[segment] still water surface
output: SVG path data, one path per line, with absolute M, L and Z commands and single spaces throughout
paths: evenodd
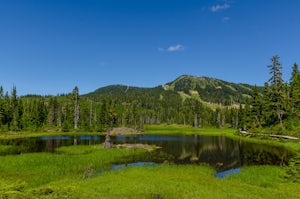
M 143 162 L 160 163 L 165 162 L 179 164 L 208 164 L 219 172 L 231 170 L 237 172 L 239 167 L 247 165 L 282 165 L 287 164 L 288 160 L 294 153 L 283 147 L 245 142 L 240 140 L 234 140 L 221 136 L 211 136 L 191 135 L 187 136 L 181 135 L 162 135 L 157 134 L 153 135 L 110 136 L 113 144 L 136 143 L 155 145 L 162 148 L 154 152 L 150 153 L 143 157 L 136 157 L 135 162 Z M 14 150 L 3 152 L 0 155 L 17 154 L 37 152 L 48 152 L 55 153 L 55 149 L 62 146 L 79 145 L 92 145 L 104 143 L 105 137 L 103 136 L 84 136 L 47 136 L 28 138 L 5 140 L 0 140 L 0 145 L 8 145 L 15 149 Z M 118 162 L 121 164 L 126 164 L 126 162 Z

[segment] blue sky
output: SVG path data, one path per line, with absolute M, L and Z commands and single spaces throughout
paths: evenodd
M 74 87 L 78 86 L 81 94 L 88 93 L 100 87 L 112 84 L 123 84 L 133 86 L 152 87 L 166 83 L 183 74 L 212 77 L 232 82 L 262 85 L 270 78 L 267 67 L 270 63 L 270 58 L 276 54 L 280 56 L 285 80 L 289 79 L 292 66 L 295 62 L 300 62 L 300 0 L 162 0 L 0 0 L 0 83 L 7 92 L 15 85 L 19 95 L 29 94 L 40 94 L 45 95 L 71 92 Z

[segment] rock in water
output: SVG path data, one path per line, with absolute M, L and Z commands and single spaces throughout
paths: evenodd
M 106 137 L 105 136 L 104 148 L 112 148 L 112 145 L 110 137 L 110 131 L 108 131 Z

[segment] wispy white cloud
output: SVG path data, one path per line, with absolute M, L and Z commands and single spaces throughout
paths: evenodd
M 226 3 L 222 4 L 218 4 L 211 7 L 210 9 L 212 12 L 216 12 L 228 9 L 230 8 L 230 4 Z
M 183 51 L 185 49 L 183 45 L 178 44 L 174 46 L 169 46 L 167 49 L 167 51 L 171 52 L 176 51 Z
M 166 51 L 170 52 L 181 51 L 185 50 L 185 47 L 183 45 L 179 44 L 175 45 L 173 45 L 166 48 L 158 48 L 159 51 Z
M 230 18 L 231 17 L 223 17 L 222 20 L 223 23 L 225 23 L 229 22 Z

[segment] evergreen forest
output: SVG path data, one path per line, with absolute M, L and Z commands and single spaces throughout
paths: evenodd
M 282 66 L 277 55 L 271 58 L 270 65 L 265 68 L 270 74 L 263 87 L 232 83 L 212 78 L 184 75 L 164 85 L 151 88 L 143 88 L 118 85 L 113 85 L 97 89 L 93 92 L 81 95 L 79 89 L 76 85 L 71 93 L 54 96 L 46 96 L 34 95 L 18 96 L 15 85 L 10 92 L 0 87 L 0 132 L 35 131 L 93 131 L 104 132 L 113 127 L 124 126 L 142 130 L 145 124 L 176 124 L 193 126 L 197 128 L 208 127 L 246 129 L 251 132 L 268 132 L 281 134 L 285 133 L 300 136 L 299 128 L 300 124 L 300 75 L 297 63 L 292 66 L 292 73 L 288 82 L 283 81 Z

